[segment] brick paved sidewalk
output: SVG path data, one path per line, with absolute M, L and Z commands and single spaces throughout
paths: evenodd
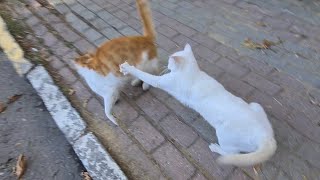
M 48 0 L 49 4 L 42 0 L 26 0 L 27 7 L 19 2 L 12 6 L 16 13 L 16 18 L 23 19 L 32 30 L 32 34 L 40 40 L 49 52 L 48 68 L 56 71 L 55 75 L 59 75 L 64 88 L 72 88 L 76 91 L 70 98 L 87 119 L 90 126 L 123 169 L 128 177 L 134 179 L 254 179 L 258 176 L 262 179 L 320 179 L 320 103 L 320 55 L 320 20 L 316 2 L 298 2 L 294 3 L 288 0 L 277 1 L 229 0 L 153 0 L 151 4 L 158 34 L 158 43 L 160 58 L 164 64 L 169 54 L 181 49 L 187 42 L 191 44 L 201 67 L 209 74 L 217 79 L 230 91 L 246 100 L 259 102 L 265 107 L 274 128 L 279 147 L 275 156 L 261 167 L 256 176 L 252 168 L 219 167 L 214 160 L 218 155 L 210 152 L 208 144 L 216 141 L 215 132 L 197 113 L 183 106 L 167 94 L 154 88 L 144 93 L 141 89 L 128 86 L 121 95 L 119 103 L 114 107 L 115 115 L 121 119 L 120 127 L 113 127 L 105 117 L 100 99 L 92 93 L 75 72 L 72 62 L 77 55 L 92 50 L 102 42 L 119 36 L 140 34 L 142 30 L 137 14 L 134 0 Z M 285 42 L 281 45 L 276 46 L 271 50 L 250 50 L 240 45 L 248 37 L 258 42 L 265 38 L 276 41 L 278 37 Z

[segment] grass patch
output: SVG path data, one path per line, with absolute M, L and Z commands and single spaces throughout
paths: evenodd
M 4 0 L 0 0 L 0 15 L 6 23 L 8 30 L 23 50 L 24 52 L 25 57 L 34 63 L 39 64 L 43 64 L 44 61 L 42 59 L 40 54 L 32 51 L 32 47 L 35 47 L 31 40 L 27 38 L 28 34 L 28 32 L 30 32 L 29 28 L 24 25 L 22 20 L 13 18 L 12 13 L 8 7 L 10 7 L 10 1 L 12 4 L 12 1 Z
M 19 20 L 14 19 L 11 15 L 9 11 L 5 8 L 6 4 L 6 0 L 0 0 L 0 14 L 2 18 L 3 18 L 7 25 L 7 27 L 11 34 L 16 38 L 23 37 L 27 35 L 24 30 L 26 28 L 17 21 Z

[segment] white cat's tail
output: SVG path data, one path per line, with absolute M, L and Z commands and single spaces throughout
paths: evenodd
M 251 153 L 245 154 L 233 154 L 222 156 L 220 156 L 217 160 L 219 164 L 232 165 L 238 166 L 239 167 L 252 166 L 263 162 L 267 160 L 275 153 L 277 146 L 276 142 L 274 138 L 269 138 L 271 139 L 266 139 L 266 141 L 261 144 L 257 151 Z

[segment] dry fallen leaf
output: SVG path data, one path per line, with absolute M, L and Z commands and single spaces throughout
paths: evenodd
M 89 174 L 88 172 L 82 172 L 81 174 L 83 178 L 83 180 L 92 180 L 92 179 Z
M 76 91 L 75 90 L 70 88 L 69 90 L 68 88 L 68 94 L 71 95 L 75 94 Z
M 83 105 L 84 108 L 86 108 L 88 104 L 89 99 L 85 99 L 82 105 Z
M 22 154 L 20 154 L 18 158 L 18 159 L 15 170 L 15 174 L 17 175 L 18 179 L 20 179 L 24 173 L 26 169 L 26 165 L 27 165 L 25 156 Z
M 270 49 L 271 47 L 272 46 L 277 45 L 282 43 L 281 39 L 280 41 L 280 38 L 278 42 L 275 42 L 264 39 L 262 43 L 258 43 L 253 41 L 249 38 L 247 38 L 247 40 L 246 38 L 242 44 L 246 47 L 252 49 Z
M 6 109 L 7 108 L 6 105 L 0 102 L 0 113 L 4 112 Z
M 257 26 L 266 27 L 267 25 L 263 22 L 259 21 L 255 23 Z
M 7 104 L 10 104 L 18 100 L 22 95 L 23 94 L 16 94 L 8 98 L 8 100 Z
M 255 175 L 259 175 L 259 173 L 261 170 L 261 164 L 256 164 L 258 165 L 253 166 L 253 169 L 255 173 Z

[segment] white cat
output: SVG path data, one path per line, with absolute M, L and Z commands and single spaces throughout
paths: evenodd
M 222 155 L 216 160 L 222 164 L 227 164 L 239 166 L 249 166 L 261 163 L 267 160 L 275 153 L 277 146 L 272 127 L 263 108 L 258 104 L 253 102 L 249 104 L 240 98 L 235 96 L 226 90 L 221 84 L 201 70 L 199 68 L 190 46 L 187 44 L 183 51 L 177 52 L 170 56 L 168 66 L 170 73 L 160 76 L 155 76 L 139 70 L 127 63 L 120 64 L 120 71 L 124 74 L 130 74 L 153 86 L 164 90 L 189 107 L 200 113 L 216 130 L 219 144 L 212 144 L 208 147 L 213 151 Z

